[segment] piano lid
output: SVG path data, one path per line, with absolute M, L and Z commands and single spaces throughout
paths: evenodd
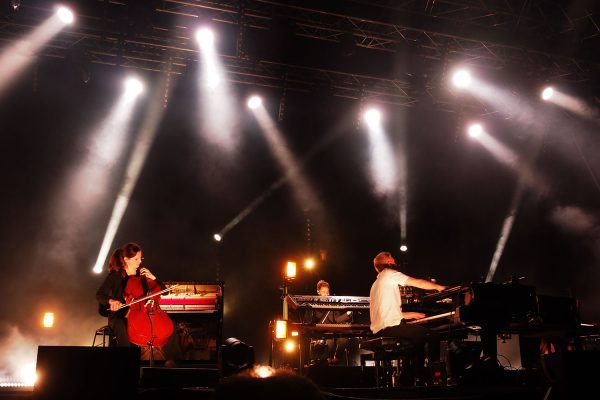
M 469 286 L 454 286 L 456 287 L 448 288 L 439 292 L 431 293 L 424 296 L 419 300 L 425 302 L 429 301 L 432 302 L 451 297 L 458 294 L 465 293 L 471 290 Z

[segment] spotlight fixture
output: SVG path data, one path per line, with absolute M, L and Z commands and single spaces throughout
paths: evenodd
M 293 340 L 289 339 L 288 341 L 287 339 L 284 345 L 285 351 L 289 353 L 293 352 L 296 350 L 297 346 L 296 342 Z
M 20 379 L 22 383 L 16 386 L 25 386 L 27 387 L 34 386 L 37 380 L 36 367 L 36 363 L 28 363 L 21 367 L 18 372 L 17 375 Z
M 220 234 L 216 233 L 213 236 L 214 240 L 218 242 L 220 242 L 222 240 L 222 236 Z
M 42 324 L 44 328 L 52 328 L 54 325 L 55 318 L 53 312 L 45 312 L 43 317 L 43 321 Z
M 126 91 L 127 95 L 134 97 L 141 93 L 143 90 L 143 85 L 142 83 L 139 79 L 135 78 L 128 78 L 125 82 Z
M 542 91 L 541 96 L 541 97 L 543 100 L 547 100 L 551 99 L 554 93 L 554 89 L 551 87 L 547 87 Z
M 262 105 L 262 101 L 261 97 L 255 95 L 253 96 L 252 96 L 248 99 L 247 106 L 251 109 L 255 109 Z
M 287 338 L 287 321 L 285 320 L 276 320 L 275 337 L 277 339 L 283 339 Z
M 71 24 L 74 20 L 74 16 L 72 11 L 66 7 L 62 6 L 57 9 L 56 14 L 61 21 L 66 24 Z
M 296 277 L 297 270 L 296 266 L 296 262 L 290 261 L 288 261 L 286 265 L 286 278 L 289 280 L 295 279 Z
M 309 257 L 304 260 L 304 267 L 309 270 L 314 268 L 316 264 L 315 259 L 311 257 Z
M 406 252 L 408 249 L 408 247 L 404 244 L 400 246 L 400 251 L 402 252 Z
M 483 128 L 482 127 L 480 124 L 472 124 L 468 129 L 468 133 L 470 137 L 475 138 L 479 137 L 483 132 Z
M 462 69 L 455 72 L 452 79 L 453 83 L 456 87 L 463 88 L 464 88 L 468 87 L 471 82 L 471 76 L 469 71 Z
M 370 108 L 365 112 L 364 117 L 367 124 L 371 126 L 375 125 L 379 123 L 381 119 L 381 112 L 378 110 L 374 108 Z
M 213 32 L 209 29 L 207 28 L 200 28 L 196 33 L 196 39 L 200 45 L 200 46 L 204 47 L 212 45 L 214 41 L 214 36 Z
M 219 366 L 221 377 L 225 377 L 233 375 L 253 367 L 255 358 L 253 347 L 248 345 L 236 338 L 231 337 L 224 341 L 224 342 L 220 349 Z
M 267 378 L 271 376 L 275 373 L 275 369 L 269 366 L 257 365 L 253 368 L 253 371 L 251 375 L 260 378 Z

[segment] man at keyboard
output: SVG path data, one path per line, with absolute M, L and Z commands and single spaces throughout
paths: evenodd
M 437 361 L 439 357 L 439 339 L 425 327 L 414 324 L 406 324 L 407 320 L 417 320 L 425 317 L 425 314 L 414 312 L 403 312 L 401 294 L 398 286 L 410 286 L 428 290 L 443 291 L 446 287 L 427 280 L 414 278 L 400 272 L 390 252 L 380 252 L 373 260 L 374 267 L 378 274 L 370 290 L 370 317 L 371 323 L 370 328 L 375 336 L 386 337 L 399 337 L 411 343 L 415 347 L 413 360 L 417 376 L 426 379 L 425 366 L 426 346 L 428 351 L 427 355 L 429 362 Z
M 342 357 L 348 361 L 346 355 L 348 344 L 348 339 L 342 337 L 338 338 L 331 338 L 318 340 L 313 343 L 311 358 L 316 362 L 327 360 L 330 363 L 338 363 Z M 305 322 L 320 324 L 339 324 L 350 323 L 352 318 L 352 311 L 345 312 L 336 310 L 309 310 L 310 315 L 305 318 Z M 316 287 L 318 296 L 330 296 L 330 286 L 328 282 L 324 280 L 320 280 Z

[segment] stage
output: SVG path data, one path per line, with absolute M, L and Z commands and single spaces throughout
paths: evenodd
M 5 139 L 0 149 L 2 294 L 0 317 L 0 399 L 219 399 L 225 377 L 236 376 L 261 364 L 274 370 L 252 382 L 266 391 L 270 379 L 291 371 L 328 399 L 540 399 L 577 398 L 578 391 L 595 391 L 600 347 L 600 135 L 600 1 L 348 0 L 105 0 L 85 1 L 9 0 L 0 2 L 0 123 Z M 245 390 L 237 398 L 271 398 L 259 391 Z M 286 385 L 285 400 L 301 393 Z
M 501 399 L 505 398 L 534 400 L 569 398 L 593 390 L 593 366 L 598 361 L 599 352 L 581 352 L 554 361 L 561 363 L 552 367 L 559 373 L 551 376 L 549 371 L 533 370 L 512 370 L 504 368 L 478 368 L 462 375 L 459 382 L 449 379 L 434 386 L 373 387 L 374 379 L 369 375 L 374 373 L 373 369 L 356 367 L 334 366 L 322 366 L 317 369 L 305 368 L 306 378 L 317 385 L 321 394 L 327 399 Z M 126 397 L 132 399 L 214 399 L 220 383 L 231 378 L 222 378 L 217 365 L 203 365 L 173 368 L 141 366 L 139 370 L 139 379 L 123 383 L 110 380 L 107 373 L 90 376 L 75 376 L 52 385 L 52 391 L 39 391 L 30 387 L 9 388 L 5 387 L 0 388 L 0 399 L 6 400 L 19 399 L 54 399 L 83 398 L 88 399 L 103 398 L 111 387 L 118 393 L 126 393 L 130 388 L 135 395 Z M 287 370 L 286 373 L 301 376 L 297 372 Z M 247 393 L 247 398 L 253 398 L 253 393 Z M 295 398 L 290 387 L 290 398 Z M 271 378 L 252 378 L 258 380 Z

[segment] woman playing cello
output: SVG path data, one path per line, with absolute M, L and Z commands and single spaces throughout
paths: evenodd
M 158 297 L 154 298 L 156 302 L 148 303 L 142 302 L 123 309 L 123 305 L 137 298 L 165 289 L 165 285 L 161 282 L 145 267 L 139 268 L 142 260 L 142 248 L 138 244 L 130 242 L 112 252 L 109 263 L 109 273 L 104 282 L 98 290 L 96 296 L 101 308 L 107 311 L 110 326 L 115 334 L 117 346 L 129 346 L 133 343 L 142 346 L 150 344 L 160 346 L 167 342 L 173 331 L 173 325 L 168 316 L 158 308 Z M 159 312 L 159 319 L 155 321 L 155 312 Z M 143 291 L 144 286 L 148 289 Z

